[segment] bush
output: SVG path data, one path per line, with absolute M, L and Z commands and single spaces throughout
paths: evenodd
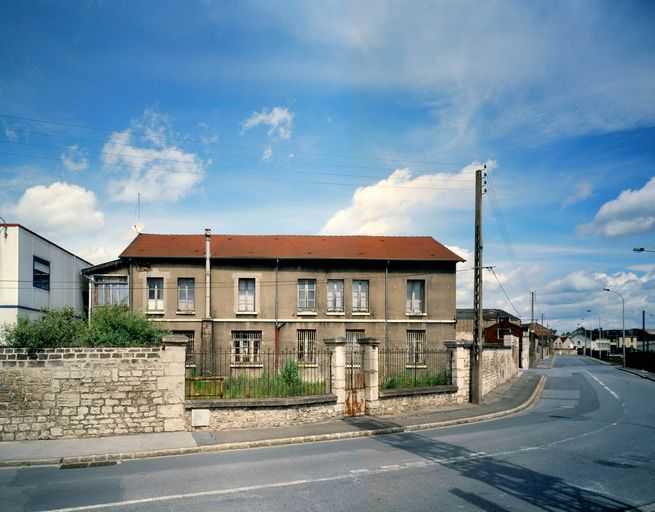
M 145 316 L 131 313 L 125 306 L 99 307 L 94 313 L 91 321 L 88 325 L 82 317 L 70 308 L 58 310 L 43 310 L 43 314 L 40 318 L 33 320 L 20 316 L 15 325 L 5 325 L 2 330 L 6 345 L 13 347 L 27 348 L 31 351 L 49 347 L 92 346 L 130 346 L 157 345 L 168 331 L 149 321 Z

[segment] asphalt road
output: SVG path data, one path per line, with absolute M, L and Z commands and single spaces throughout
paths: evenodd
M 277 510 L 287 512 L 313 510 L 347 511 L 372 510 L 378 511 L 473 510 L 498 511 L 514 510 L 585 511 L 633 509 L 655 510 L 655 383 L 584 358 L 559 356 L 553 369 L 543 371 L 549 377 L 541 401 L 529 411 L 499 420 L 437 430 L 320 443 L 131 461 L 113 466 L 82 469 L 60 469 L 56 467 L 13 468 L 0 470 L 0 510 L 127 510 L 242 511 Z

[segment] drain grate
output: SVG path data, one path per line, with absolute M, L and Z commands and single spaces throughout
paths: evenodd
M 59 469 L 84 469 L 93 467 L 97 467 L 112 466 L 117 464 L 117 461 L 97 461 L 95 462 L 69 463 L 65 463 L 60 465 Z

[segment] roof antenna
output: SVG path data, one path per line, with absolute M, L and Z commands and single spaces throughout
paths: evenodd
M 139 191 L 137 198 L 137 206 L 138 218 L 137 222 L 132 225 L 132 229 L 138 234 L 140 234 L 143 230 L 145 226 L 141 219 L 140 212 L 141 214 L 140 207 L 140 193 Z

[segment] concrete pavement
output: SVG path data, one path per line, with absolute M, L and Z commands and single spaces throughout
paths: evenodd
M 464 404 L 421 413 L 379 417 L 363 416 L 323 423 L 272 428 L 242 429 L 226 431 L 153 433 L 77 439 L 0 442 L 0 467 L 42 465 L 111 463 L 116 461 L 142 458 L 239 449 L 363 437 L 438 428 L 461 424 L 490 420 L 516 413 L 529 407 L 538 401 L 545 384 L 545 378 L 534 371 L 522 371 L 515 379 L 491 392 L 480 405 Z

